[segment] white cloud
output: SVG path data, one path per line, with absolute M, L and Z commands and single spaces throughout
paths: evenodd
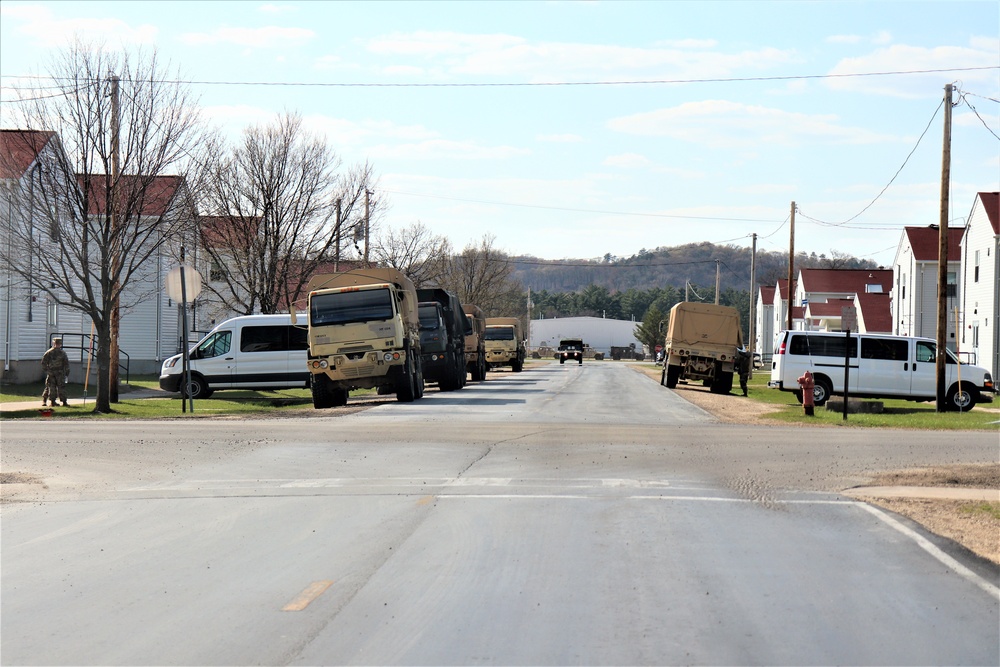
M 930 48 L 898 45 L 876 50 L 866 55 L 843 59 L 832 68 L 829 74 L 838 75 L 878 72 L 913 72 L 961 68 L 995 67 L 997 63 L 996 41 L 991 45 L 989 40 L 970 40 L 970 47 L 944 46 Z M 917 74 L 896 76 L 839 77 L 826 80 L 826 85 L 835 90 L 847 91 L 906 98 L 919 98 L 943 92 L 943 79 L 960 78 L 966 83 L 984 83 L 995 85 L 995 71 L 984 70 L 963 72 Z
M 676 42 L 665 48 L 629 47 L 599 44 L 548 42 L 533 42 L 521 37 L 499 34 L 468 34 L 464 33 L 419 31 L 410 33 L 393 33 L 368 41 L 367 48 L 371 53 L 382 56 L 404 56 L 411 63 L 416 57 L 432 63 L 442 74 L 523 78 L 536 82 L 555 80 L 585 80 L 597 77 L 702 78 L 731 75 L 734 71 L 768 68 L 796 60 L 794 52 L 770 48 L 734 53 L 723 53 L 706 50 L 716 44 L 710 41 Z
M 154 44 L 159 30 L 153 25 L 143 24 L 133 27 L 119 19 L 85 18 L 57 19 L 51 10 L 46 7 L 38 5 L 20 5 L 14 6 L 0 5 L 0 15 L 6 20 L 18 20 L 24 22 L 16 28 L 18 32 L 32 38 L 43 47 L 58 47 L 71 43 L 76 37 L 83 37 L 90 43 L 105 43 L 112 47 L 121 44 L 146 45 Z M 74 5 L 64 5 L 67 10 Z
M 752 147 L 764 144 L 788 146 L 800 145 L 803 140 L 837 143 L 868 144 L 896 140 L 862 128 L 839 126 L 837 116 L 832 114 L 816 115 L 789 112 L 779 109 L 722 100 L 706 100 L 613 119 L 607 123 L 610 129 L 629 134 L 644 136 L 666 137 L 716 148 Z
M 317 35 L 310 29 L 269 26 L 258 28 L 219 28 L 211 32 L 199 32 L 185 33 L 179 37 L 182 42 L 193 45 L 211 45 L 225 43 L 249 47 L 258 47 L 267 48 L 281 46 L 293 46 L 312 39 Z
M 890 44 L 892 41 L 892 37 L 891 33 L 885 30 L 882 30 L 873 35 L 871 39 L 872 43 L 877 44 Z
M 506 146 L 483 146 L 474 142 L 433 139 L 416 143 L 389 145 L 384 144 L 370 148 L 370 155 L 376 159 L 401 159 L 434 160 L 440 159 L 479 160 L 496 160 L 531 154 L 529 150 Z
M 536 140 L 540 142 L 557 143 L 578 143 L 583 142 L 583 138 L 580 135 L 567 133 L 568 134 L 562 134 L 540 135 L 536 136 Z
M 862 38 L 858 35 L 831 35 L 824 40 L 828 43 L 837 44 L 855 44 L 860 42 Z
M 626 153 L 622 154 L 609 156 L 603 160 L 602 164 L 613 167 L 628 169 L 648 168 L 654 163 L 646 157 L 635 153 Z

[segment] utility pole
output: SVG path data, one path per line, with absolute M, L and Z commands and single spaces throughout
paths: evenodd
M 342 229 L 341 211 L 342 201 L 340 197 L 336 201 L 336 221 L 335 254 L 334 269 L 336 273 L 340 271 L 339 265 L 340 261 Z
M 716 270 L 715 293 L 715 305 L 720 305 L 720 272 L 721 260 L 715 260 L 717 266 Z
M 936 385 L 936 408 L 939 413 L 947 410 L 945 393 L 946 375 L 947 312 L 948 221 L 950 179 L 952 102 L 953 85 L 949 84 L 945 86 L 942 169 L 940 200 L 939 247 L 937 297 L 937 332 Z
M 366 268 L 370 268 L 369 260 L 370 232 L 370 191 L 366 189 L 365 194 L 365 212 L 364 235 L 365 244 L 364 255 L 364 265 Z
M 120 111 L 119 78 L 113 74 L 110 78 L 111 110 L 112 114 L 111 123 L 112 162 L 110 196 L 106 204 L 109 208 L 111 229 L 111 270 L 114 277 L 112 289 L 113 299 L 110 321 L 110 359 L 109 380 L 110 402 L 115 403 L 119 402 L 119 368 L 120 300 L 119 296 L 120 288 L 119 278 L 121 263 L 121 237 L 120 222 L 118 213 L 119 201 L 120 163 Z
M 793 302 L 794 257 L 794 234 L 796 205 L 792 200 L 790 215 L 790 243 L 789 252 L 788 275 L 787 282 L 788 280 L 787 319 L 787 330 L 793 330 L 793 314 L 792 310 Z
M 746 345 L 752 361 L 755 348 L 755 297 L 756 289 L 755 285 L 756 281 L 756 254 L 757 234 L 753 232 L 752 237 L 751 266 L 749 315 L 748 334 L 749 340 Z M 751 374 L 752 372 L 752 362 L 751 364 Z

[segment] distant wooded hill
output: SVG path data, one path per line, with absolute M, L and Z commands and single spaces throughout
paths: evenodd
M 719 262 L 720 292 L 731 290 L 750 292 L 751 256 L 750 248 L 704 242 L 645 250 L 625 259 L 607 255 L 602 259 L 582 260 L 546 260 L 529 257 L 514 257 L 514 278 L 533 291 L 546 291 L 550 293 L 579 292 L 592 285 L 607 289 L 610 293 L 673 287 L 683 292 L 688 283 L 701 294 L 706 288 L 714 295 L 717 261 Z M 794 269 L 805 268 L 878 268 L 877 263 L 856 258 L 833 250 L 829 255 L 796 253 Z M 757 251 L 756 262 L 756 285 L 774 286 L 779 279 L 788 277 L 788 252 Z

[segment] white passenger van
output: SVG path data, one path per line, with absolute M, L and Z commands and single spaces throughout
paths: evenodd
M 816 405 L 823 405 L 831 395 L 844 395 L 845 349 L 848 359 L 848 394 L 852 397 L 875 398 L 896 398 L 915 401 L 936 401 L 936 341 L 931 339 L 877 334 L 852 334 L 829 332 L 786 331 L 779 332 L 776 341 L 769 386 L 801 395 L 797 380 L 807 370 L 812 373 L 815 383 L 814 397 Z M 961 364 L 951 351 L 947 350 L 945 391 L 949 410 L 969 410 L 978 402 L 992 402 L 995 386 L 991 374 L 985 369 L 971 364 Z
M 220 323 L 191 349 L 189 394 L 194 398 L 207 398 L 217 389 L 260 389 L 309 388 L 310 375 L 306 363 L 308 347 L 306 325 L 292 325 L 290 314 L 238 316 Z M 162 364 L 159 385 L 165 391 L 176 392 L 182 390 L 182 355 L 178 354 L 167 359 Z

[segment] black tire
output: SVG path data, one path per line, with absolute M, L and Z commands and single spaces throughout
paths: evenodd
M 320 374 L 312 374 L 311 391 L 314 409 L 325 409 L 335 407 L 334 387 L 326 375 Z
M 665 387 L 672 389 L 676 388 L 680 375 L 681 367 L 674 365 L 666 365 L 665 368 L 666 380 Z
M 733 372 L 720 372 L 717 365 L 715 378 L 712 382 L 710 392 L 718 394 L 727 394 L 731 392 L 733 383 Z
M 184 398 L 197 399 L 205 399 L 211 396 L 214 392 L 208 385 L 204 378 L 199 375 L 191 375 L 189 382 L 182 393 Z
M 825 404 L 832 395 L 832 383 L 825 377 L 819 376 L 815 378 L 814 393 L 814 404 L 817 406 L 821 406 Z
M 331 393 L 332 397 L 333 407 L 339 407 L 347 405 L 349 395 L 349 391 L 346 389 L 333 389 Z
M 947 394 L 946 399 L 946 406 L 949 411 L 960 411 L 965 412 L 971 410 L 976 404 L 976 392 L 969 383 L 963 383 L 960 390 L 958 385 L 951 388 Z
M 561 365 L 564 364 L 565 360 L 566 359 L 560 358 L 560 363 Z
M 414 367 L 413 354 L 408 355 L 402 375 L 398 382 L 396 389 L 397 402 L 413 402 L 417 397 L 417 379 Z
M 521 372 L 523 367 L 523 361 L 520 359 L 514 359 L 511 364 L 513 372 Z

